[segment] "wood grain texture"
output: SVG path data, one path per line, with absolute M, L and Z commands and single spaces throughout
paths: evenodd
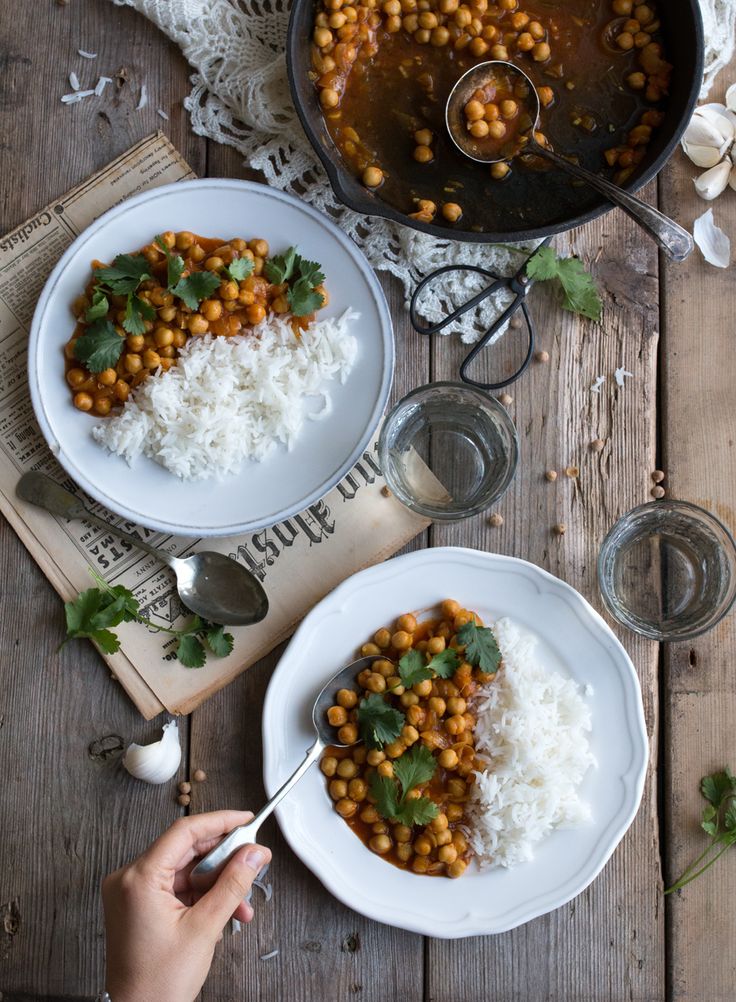
M 733 347 L 734 271 L 712 268 L 697 251 L 682 266 L 668 265 L 663 269 L 662 458 L 667 495 L 698 503 L 718 516 L 732 532 L 736 531 L 734 492 L 736 461 L 734 417 L 736 358 Z M 667 883 L 672 883 L 707 844 L 699 823 L 704 802 L 698 791 L 701 777 L 726 765 L 736 769 L 736 746 L 733 730 L 736 708 L 733 667 L 736 659 L 736 624 L 733 611 L 715 630 L 688 643 L 664 646 L 664 751 L 665 827 L 668 843 Z M 670 996 L 673 1002 L 725 1001 L 733 999 L 736 976 L 736 913 L 725 904 L 736 897 L 736 869 L 731 851 L 705 874 L 667 901 Z M 736 239 L 736 200 L 730 190 L 712 204 L 697 198 L 691 181 L 697 170 L 683 158 L 676 158 L 663 174 L 661 184 L 662 207 L 686 227 L 710 207 L 717 224 Z M 719 75 L 710 100 L 721 100 L 736 71 L 736 60 Z
M 605 313 L 599 326 L 558 310 L 552 290 L 536 287 L 529 298 L 538 326 L 540 347 L 550 353 L 549 363 L 534 362 L 524 377 L 506 391 L 514 398 L 508 406 L 520 436 L 521 458 L 518 474 L 507 495 L 493 508 L 505 518 L 501 528 L 490 527 L 486 515 L 450 526 L 436 525 L 431 529 L 432 543 L 466 545 L 529 559 L 569 582 L 600 610 L 595 561 L 602 537 L 619 514 L 646 498 L 656 448 L 654 410 L 656 386 L 657 254 L 622 213 L 615 212 L 555 242 L 560 252 L 577 252 L 593 270 L 604 292 Z M 645 797 L 637 819 L 601 876 L 572 903 L 505 935 L 455 942 L 429 941 L 427 995 L 434 1002 L 469 1002 L 482 997 L 504 1002 L 524 1002 L 529 999 L 559 1002 L 635 999 L 647 1002 L 664 997 L 664 929 L 660 898 L 659 855 L 656 805 L 657 647 L 627 635 L 621 637 L 640 674 L 652 752 Z M 466 346 L 435 340 L 433 378 L 455 378 Z M 618 389 L 612 373 L 623 364 L 635 377 Z M 589 391 L 598 374 L 607 377 L 600 394 Z M 605 441 L 603 452 L 593 453 L 589 444 L 598 437 Z M 565 536 L 554 536 L 552 525 L 565 523 Z M 559 472 L 554 484 L 544 479 L 547 468 Z M 565 467 L 579 468 L 578 477 L 565 476 Z M 491 377 L 491 354 L 482 363 Z

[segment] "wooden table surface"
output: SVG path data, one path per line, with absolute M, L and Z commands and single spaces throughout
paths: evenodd
M 699 777 L 719 766 L 736 767 L 735 617 L 691 643 L 662 647 L 616 629 L 639 671 L 651 747 L 649 775 L 639 815 L 599 878 L 571 903 L 506 935 L 451 941 L 428 939 L 372 922 L 334 900 L 288 849 L 273 821 L 261 833 L 273 850 L 273 901 L 259 904 L 251 928 L 222 942 L 202 997 L 207 1002 L 258 998 L 264 1002 L 359 999 L 363 1002 L 510 1002 L 628 1000 L 733 1000 L 736 981 L 736 850 L 675 898 L 664 900 L 662 890 L 701 849 Z M 493 529 L 484 517 L 431 529 L 413 545 L 460 544 L 524 557 L 568 581 L 600 609 L 594 562 L 603 535 L 620 514 L 649 498 L 651 470 L 663 468 L 668 495 L 699 502 L 736 530 L 734 272 L 710 268 L 697 251 L 684 265 L 669 265 L 624 215 L 617 211 L 556 241 L 558 249 L 578 253 L 593 270 L 603 290 L 604 314 L 598 325 L 560 311 L 551 292 L 537 287 L 530 299 L 550 362 L 536 363 L 513 389 L 510 409 L 522 437 L 520 474 L 499 506 L 504 526 Z M 89 644 L 75 642 L 56 652 L 63 633 L 62 604 L 5 522 L 0 532 L 0 993 L 1 1002 L 90 998 L 104 985 L 100 876 L 134 856 L 181 813 L 168 786 L 162 789 L 124 782 L 118 762 L 93 757 L 89 743 L 108 733 L 139 741 L 153 739 L 159 724 L 144 724 Z M 178 50 L 140 15 L 99 0 L 73 0 L 67 5 L 4 0 L 0 28 L 0 230 L 5 232 L 159 126 L 200 175 L 244 177 L 238 154 L 192 134 L 183 104 L 190 70 Z M 278 649 L 181 723 L 189 769 L 204 768 L 210 779 L 194 789 L 191 811 L 255 805 L 262 801 L 260 707 Z M 456 377 L 462 347 L 446 339 L 432 343 L 412 333 L 395 283 L 385 281 L 395 321 L 398 359 L 394 397 L 425 381 Z M 67 108 L 58 102 L 79 47 L 97 51 L 99 72 L 121 71 L 113 99 Z M 707 207 L 692 193 L 693 170 L 679 153 L 645 194 L 687 227 Z M 714 206 L 718 223 L 736 237 L 736 194 L 729 189 Z M 579 466 L 579 477 L 546 483 L 544 470 Z M 143 81 L 152 97 L 148 110 L 133 110 Z M 616 388 L 613 371 L 623 364 L 634 376 Z M 719 97 L 735 75 L 723 72 L 713 95 Z M 607 377 L 599 396 L 589 390 L 598 373 Z M 560 521 L 568 527 L 562 539 L 550 531 Z M 606 442 L 600 454 L 589 448 L 597 437 Z M 170 113 L 168 123 L 156 117 L 157 106 Z

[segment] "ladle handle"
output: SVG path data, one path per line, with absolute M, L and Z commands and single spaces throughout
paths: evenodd
M 666 255 L 672 260 L 681 261 L 687 258 L 694 248 L 694 242 L 690 233 L 663 213 L 608 181 L 552 151 L 535 143 L 533 151 L 535 155 L 542 156 L 568 173 L 583 180 L 621 208 L 650 235 Z
M 260 827 L 273 811 L 278 804 L 290 791 L 308 770 L 324 749 L 325 743 L 318 737 L 308 750 L 303 761 L 298 767 L 248 824 L 239 827 L 230 832 L 220 843 L 198 862 L 191 872 L 190 876 L 193 886 L 199 889 L 211 886 L 216 875 L 235 851 L 242 846 L 255 841 Z

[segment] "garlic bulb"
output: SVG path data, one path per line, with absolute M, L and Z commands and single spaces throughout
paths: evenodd
M 143 746 L 133 743 L 127 749 L 123 758 L 123 765 L 130 774 L 136 778 L 152 784 L 161 784 L 172 778 L 177 771 L 181 760 L 181 750 L 177 723 L 173 720 L 163 726 L 163 735 L 160 741 Z
M 695 165 L 706 169 L 694 182 L 697 193 L 706 200 L 712 200 L 722 193 L 728 185 L 736 189 L 736 84 L 728 88 L 726 95 L 726 104 L 710 103 L 696 108 L 681 141 L 684 152 Z

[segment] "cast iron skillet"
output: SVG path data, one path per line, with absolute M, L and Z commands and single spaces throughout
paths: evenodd
M 612 208 L 601 196 L 583 187 L 573 187 L 561 172 L 519 172 L 514 184 L 478 181 L 477 166 L 465 160 L 448 141 L 435 151 L 437 166 L 416 165 L 403 152 L 395 170 L 406 184 L 407 205 L 410 191 L 434 199 L 448 173 L 464 178 L 463 201 L 464 217 L 473 221 L 474 229 L 419 223 L 368 190 L 352 175 L 326 129 L 316 89 L 309 78 L 311 38 L 317 0 L 294 0 L 287 35 L 287 67 L 293 101 L 304 130 L 321 161 L 339 200 L 357 212 L 381 216 L 439 237 L 479 243 L 520 241 L 545 237 L 581 225 Z M 662 0 L 662 29 L 666 57 L 674 66 L 664 122 L 655 130 L 647 155 L 625 187 L 635 192 L 655 176 L 670 157 L 690 119 L 701 86 L 703 71 L 703 30 L 698 0 Z M 575 148 L 583 164 L 594 170 L 601 169 L 601 151 L 611 141 L 606 135 Z M 494 208 L 490 217 L 488 207 L 492 200 Z

